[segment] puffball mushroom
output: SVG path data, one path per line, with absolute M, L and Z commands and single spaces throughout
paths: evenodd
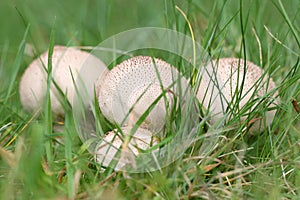
M 77 49 L 73 47 L 54 46 L 52 58 L 52 78 L 71 104 L 72 106 L 73 97 L 75 94 L 75 88 L 73 78 L 79 88 L 79 84 L 84 84 L 89 95 L 92 97 L 94 90 L 94 85 L 100 73 L 102 73 L 106 68 L 104 63 L 99 59 L 91 54 Z M 31 63 L 24 73 L 21 79 L 19 88 L 20 98 L 22 104 L 25 110 L 32 112 L 39 110 L 43 103 L 44 103 L 47 89 L 47 74 L 46 70 L 48 67 L 48 50 Z M 50 92 L 51 106 L 53 114 L 58 115 L 64 115 L 64 110 L 61 104 L 62 98 L 54 84 L 51 84 Z M 78 74 L 82 68 L 85 74 L 81 78 Z
M 163 95 L 153 108 L 141 125 L 141 127 L 147 128 L 153 131 L 161 130 L 166 120 L 166 115 L 172 106 L 173 94 L 178 95 L 180 87 L 184 92 L 188 83 L 186 79 L 180 75 L 176 68 L 162 60 L 155 58 L 154 59 L 148 56 L 137 56 L 124 61 L 115 67 L 97 82 L 97 86 L 99 106 L 104 116 L 110 121 L 125 126 L 135 124 L 141 116 L 164 91 L 165 93 L 165 99 Z
M 97 145 L 95 151 L 95 160 L 99 163 L 103 165 L 101 166 L 107 167 L 109 166 L 114 167 L 115 170 L 119 171 L 123 167 L 128 164 L 132 166 L 136 166 L 135 165 L 134 157 L 140 155 L 140 150 L 147 150 L 151 146 L 157 144 L 157 139 L 154 138 L 149 130 L 141 128 L 138 128 L 131 138 L 127 145 L 124 142 L 126 136 L 129 136 L 131 129 L 131 127 L 124 127 L 120 129 L 122 129 L 123 137 L 119 131 L 115 130 L 108 132 L 103 138 Z
M 211 122 L 213 123 L 224 116 L 229 106 L 233 107 L 238 96 L 238 107 L 241 109 L 244 105 L 251 100 L 265 96 L 268 92 L 276 88 L 275 84 L 271 78 L 264 76 L 264 72 L 262 69 L 251 62 L 236 58 L 221 58 L 221 59 L 213 61 L 203 68 L 201 82 L 197 93 L 197 97 L 204 107 L 210 111 L 211 117 Z M 264 125 L 262 120 L 258 120 L 254 122 L 249 130 L 250 133 L 258 132 Z M 279 103 L 278 94 L 276 90 L 268 99 L 270 103 L 267 108 L 275 107 L 274 106 Z M 276 110 L 270 110 L 266 112 L 265 117 L 266 126 L 268 126 L 272 123 Z M 241 120 L 245 120 L 248 116 L 244 116 Z M 251 108 L 255 107 L 256 103 Z M 251 112 L 250 108 L 249 112 Z

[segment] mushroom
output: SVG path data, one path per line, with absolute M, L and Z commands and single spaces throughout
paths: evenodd
M 154 105 L 152 109 L 142 124 L 141 127 L 147 128 L 153 132 L 161 130 L 165 123 L 167 113 L 171 110 L 173 103 L 173 95 L 180 95 L 180 88 L 183 92 L 187 87 L 188 83 L 186 79 L 180 75 L 176 68 L 162 60 L 155 58 L 154 59 L 148 56 L 138 56 L 129 59 L 116 66 L 108 73 L 98 81 L 97 85 L 98 99 L 100 108 L 104 116 L 113 123 L 117 123 L 122 126 L 134 125 L 144 112 L 152 105 Z
M 134 158 L 135 156 L 139 156 L 142 153 L 141 150 L 147 150 L 151 146 L 155 145 L 158 143 L 157 139 L 153 137 L 151 132 L 148 129 L 138 128 L 134 134 L 133 134 L 128 143 L 124 142 L 127 140 L 125 138 L 129 135 L 131 131 L 131 127 L 124 127 L 120 129 L 122 130 L 122 134 L 116 129 L 107 133 L 100 142 L 96 145 L 95 154 L 95 160 L 103 166 L 106 167 L 113 167 L 116 171 L 120 171 L 125 165 L 130 165 L 135 168 L 136 164 Z
M 63 97 L 58 93 L 57 85 L 71 104 L 73 103 L 73 97 L 75 94 L 75 87 L 82 87 L 82 83 L 86 89 L 89 96 L 92 97 L 94 92 L 94 85 L 99 75 L 105 71 L 106 67 L 104 63 L 96 57 L 86 52 L 77 49 L 73 47 L 54 46 L 52 58 L 52 75 L 53 81 L 58 85 L 51 84 L 50 92 L 51 106 L 53 114 L 58 115 L 64 115 L 64 110 L 61 104 Z M 25 110 L 32 112 L 38 111 L 45 101 L 45 99 L 47 88 L 47 73 L 46 71 L 48 67 L 48 51 L 41 55 L 31 63 L 24 73 L 21 79 L 19 88 L 20 98 L 22 104 Z M 74 83 L 73 78 L 74 78 L 76 83 Z
M 204 107 L 204 108 L 209 109 L 211 116 L 211 122 L 214 123 L 221 119 L 225 116 L 229 109 L 232 109 L 235 104 L 238 100 L 238 108 L 242 109 L 246 104 L 252 100 L 258 100 L 262 97 L 265 98 L 267 93 L 275 89 L 276 87 L 272 79 L 264 76 L 264 72 L 262 69 L 251 62 L 236 58 L 224 58 L 213 61 L 203 68 L 201 81 L 197 93 L 197 97 Z M 265 126 L 269 126 L 272 122 L 276 112 L 273 108 L 265 113 L 265 118 L 260 117 L 256 119 L 252 120 L 252 124 L 249 130 L 250 133 L 260 132 L 265 119 Z M 267 99 L 269 104 L 266 104 L 269 108 L 274 107 L 279 104 L 278 92 L 274 91 Z M 252 104 L 250 109 L 247 110 L 247 114 L 241 118 L 242 121 L 246 120 L 250 112 L 252 112 L 254 107 L 258 105 L 258 102 Z

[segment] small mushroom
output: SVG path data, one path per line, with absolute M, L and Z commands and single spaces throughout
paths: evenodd
M 86 52 L 77 49 L 73 47 L 55 46 L 53 51 L 52 60 L 52 79 L 58 85 L 51 84 L 50 95 L 52 112 L 56 115 L 64 115 L 64 110 L 61 104 L 63 97 L 58 93 L 57 86 L 58 86 L 72 105 L 73 97 L 75 94 L 75 87 L 83 87 L 79 84 L 83 84 L 91 98 L 94 92 L 94 85 L 99 75 L 105 71 L 106 67 L 104 63 L 96 57 Z M 31 63 L 22 76 L 19 87 L 20 99 L 24 109 L 30 112 L 38 111 L 45 101 L 45 99 L 47 88 L 47 78 L 48 56 L 48 51 L 41 55 Z
M 240 110 L 250 101 L 261 97 L 265 97 L 268 92 L 276 88 L 275 84 L 271 78 L 264 76 L 264 72 L 262 69 L 251 62 L 236 58 L 224 58 L 213 61 L 203 68 L 201 81 L 197 93 L 197 97 L 204 107 L 204 108 L 209 109 L 211 116 L 211 122 L 214 123 L 223 117 L 236 103 L 234 102 L 238 101 L 238 106 Z M 260 115 L 259 120 L 253 119 L 249 132 L 252 133 L 259 132 L 264 125 L 262 118 Z M 274 107 L 279 104 L 278 92 L 276 91 L 267 98 L 269 103 L 268 108 Z M 272 123 L 276 110 L 273 109 L 266 112 L 265 115 L 265 125 L 268 126 Z M 248 116 L 251 111 L 257 104 L 257 102 L 250 106 L 252 107 L 248 111 L 247 115 L 242 117 L 241 120 L 244 121 Z
M 110 121 L 125 126 L 135 124 L 144 112 L 152 105 L 154 105 L 154 107 L 141 125 L 141 127 L 147 128 L 154 132 L 162 129 L 166 120 L 166 115 L 171 109 L 174 95 L 179 95 L 179 90 L 185 91 L 187 87 L 188 83 L 186 79 L 180 75 L 176 68 L 165 62 L 159 59 L 146 56 L 138 56 L 129 59 L 116 66 L 104 77 L 99 80 L 97 84 L 98 99 L 100 108 L 104 116 Z M 162 97 L 157 102 L 153 103 L 158 97 Z M 166 95 L 162 95 L 164 91 Z
M 106 167 L 114 167 L 115 171 L 120 171 L 125 165 L 129 165 L 135 167 L 136 164 L 134 158 L 141 154 L 141 150 L 146 150 L 150 147 L 157 144 L 157 139 L 153 137 L 151 132 L 147 129 L 139 128 L 136 131 L 132 136 L 129 142 L 125 144 L 126 137 L 130 135 L 131 127 L 124 127 L 120 130 L 122 130 L 122 134 L 116 129 L 107 133 L 99 143 L 97 144 L 95 152 L 95 160 L 103 166 Z

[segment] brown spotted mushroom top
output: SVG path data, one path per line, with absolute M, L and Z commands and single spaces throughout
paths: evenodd
M 202 79 L 197 93 L 197 97 L 204 107 L 209 110 L 212 116 L 212 122 L 214 122 L 221 118 L 228 110 L 228 106 L 234 105 L 237 98 L 239 103 L 238 107 L 241 109 L 247 102 L 264 96 L 270 91 L 276 88 L 275 84 L 272 79 L 268 77 L 262 69 L 251 62 L 236 58 L 221 58 L 221 59 L 213 61 L 203 68 L 202 73 Z M 278 94 L 276 90 L 269 98 L 270 103 L 269 107 L 273 107 L 279 104 Z M 266 111 L 266 126 L 270 125 L 273 120 L 276 110 Z M 261 120 L 256 122 L 250 130 L 250 132 L 259 132 L 263 125 Z M 252 106 L 254 108 L 256 104 Z
M 105 77 L 98 81 L 97 88 L 99 105 L 102 112 L 107 119 L 112 122 L 115 122 L 123 126 L 131 125 L 134 124 L 156 99 L 164 92 L 166 92 L 165 97 L 161 97 L 142 125 L 142 127 L 148 128 L 152 130 L 160 130 L 164 124 L 167 111 L 166 108 L 171 107 L 172 101 L 172 95 L 177 92 L 179 87 L 183 87 L 183 91 L 187 86 L 187 82 L 174 67 L 162 60 L 155 58 L 154 59 L 148 56 L 138 56 L 126 60 L 113 68 Z

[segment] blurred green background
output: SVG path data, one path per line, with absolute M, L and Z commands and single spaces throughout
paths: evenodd
M 1 28 L 0 35 L 1 85 L 5 84 L 11 72 L 10 68 L 17 53 L 18 46 L 21 42 L 27 26 L 31 26 L 25 42 L 35 47 L 38 54 L 47 49 L 52 28 L 56 28 L 55 43 L 65 45 L 95 46 L 105 39 L 115 34 L 132 28 L 150 26 L 170 28 L 189 34 L 187 23 L 179 12 L 175 9 L 175 5 L 181 8 L 187 15 L 192 24 L 196 40 L 205 46 L 207 45 L 216 52 L 218 52 L 224 56 L 239 56 L 240 51 L 241 35 L 239 7 L 239 1 L 233 0 L 212 1 L 206 0 L 202 1 L 196 0 L 181 1 L 169 0 L 153 0 L 149 1 L 141 0 L 89 0 L 81 1 L 69 0 L 61 1 L 4 0 L 0 1 L 0 24 Z M 248 0 L 243 2 L 243 17 L 246 40 L 246 47 L 248 58 L 259 65 L 258 47 L 253 30 L 254 28 L 262 43 L 263 59 L 268 60 L 268 52 L 276 43 L 269 37 L 264 25 L 284 43 L 296 52 L 300 51 L 283 17 L 271 0 Z M 298 0 L 284 1 L 284 6 L 294 24 L 300 24 L 298 13 L 300 9 Z M 21 68 L 21 73 L 31 59 L 25 56 Z M 294 63 L 284 63 L 288 58 L 277 63 L 282 65 Z M 282 56 L 289 56 L 289 52 L 282 52 Z M 210 38 L 213 32 L 216 37 Z

